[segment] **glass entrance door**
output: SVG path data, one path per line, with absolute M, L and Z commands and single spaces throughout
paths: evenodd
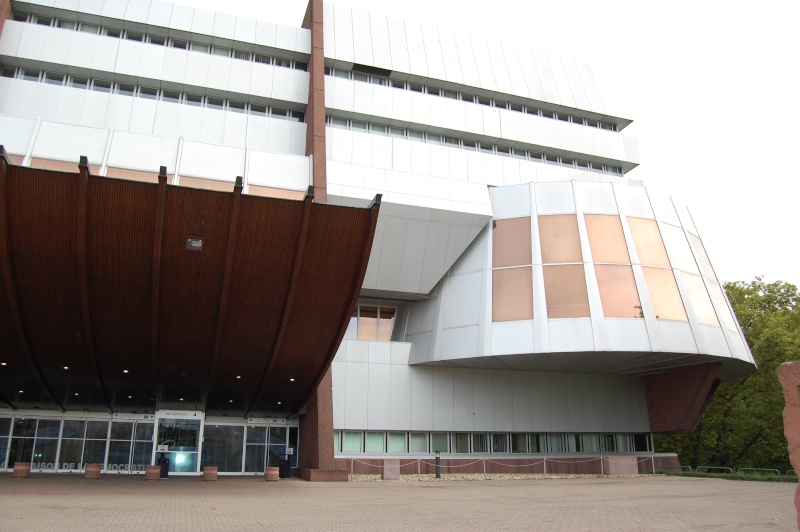
M 198 458 L 201 429 L 201 421 L 197 419 L 158 419 L 158 425 L 156 443 L 156 465 L 162 459 L 169 459 L 169 471 L 176 473 L 198 473 Z

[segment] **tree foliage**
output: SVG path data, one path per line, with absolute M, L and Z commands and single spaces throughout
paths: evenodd
M 677 452 L 683 464 L 692 466 L 705 465 L 711 466 L 776 468 L 784 471 L 791 468 L 783 427 L 782 412 L 784 404 L 782 389 L 775 370 L 781 363 L 800 359 L 800 297 L 796 286 L 785 282 L 766 283 L 759 276 L 752 282 L 725 283 L 725 289 L 759 368 L 746 378 L 720 384 L 695 432 L 689 434 L 664 434 L 655 436 L 656 450 L 663 452 Z

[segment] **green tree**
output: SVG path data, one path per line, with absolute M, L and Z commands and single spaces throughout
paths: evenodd
M 684 465 L 708 465 L 712 466 L 777 468 L 783 471 L 791 468 L 783 429 L 782 412 L 785 400 L 775 370 L 781 363 L 800 359 L 800 296 L 795 285 L 782 282 L 766 283 L 759 276 L 752 282 L 725 283 L 725 289 L 756 361 L 759 369 L 744 379 L 720 384 L 696 430 L 689 434 L 660 434 L 655 436 L 656 449 L 663 452 L 676 452 Z

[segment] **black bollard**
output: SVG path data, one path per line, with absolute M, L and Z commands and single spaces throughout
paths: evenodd
M 440 451 L 436 449 L 435 453 L 436 475 L 436 479 L 441 479 L 441 462 Z

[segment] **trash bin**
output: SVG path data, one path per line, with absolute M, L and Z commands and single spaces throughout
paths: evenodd
M 291 464 L 289 460 L 280 460 L 279 465 L 279 478 L 283 479 L 291 477 Z
M 164 479 L 169 477 L 169 469 L 170 459 L 163 456 L 157 461 L 160 467 L 160 478 Z

